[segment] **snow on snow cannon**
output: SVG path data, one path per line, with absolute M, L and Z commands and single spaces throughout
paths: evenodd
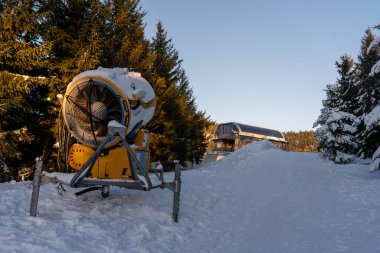
M 64 182 L 55 176 L 52 181 L 69 185 L 74 188 L 85 187 L 87 188 L 75 194 L 80 195 L 93 190 L 101 190 L 102 197 L 108 197 L 110 186 L 117 186 L 132 189 L 148 191 L 155 188 L 168 189 L 174 192 L 173 205 L 173 220 L 178 222 L 180 188 L 181 184 L 181 173 L 178 165 L 176 166 L 174 182 L 165 182 L 162 164 L 150 162 L 149 139 L 149 132 L 142 128 L 152 119 L 155 109 L 156 98 L 152 87 L 141 75 L 126 68 L 98 68 L 100 69 L 86 71 L 76 76 L 68 86 L 62 100 L 62 109 L 61 113 L 65 127 L 64 128 L 66 138 L 74 138 L 77 142 L 64 149 L 66 160 L 66 166 L 76 172 L 69 182 Z M 65 140 L 59 143 L 70 143 Z

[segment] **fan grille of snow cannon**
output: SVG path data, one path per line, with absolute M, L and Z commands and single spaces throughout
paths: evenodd
M 108 124 L 111 120 L 115 120 L 123 125 L 126 124 L 128 110 L 126 110 L 121 96 L 117 90 L 109 83 L 104 80 L 93 78 L 84 78 L 72 85 L 70 90 L 67 91 L 64 103 L 64 117 L 66 124 L 73 135 L 81 143 L 94 148 L 100 144 L 106 137 Z M 114 137 L 105 147 L 110 147 L 120 141 L 120 137 Z

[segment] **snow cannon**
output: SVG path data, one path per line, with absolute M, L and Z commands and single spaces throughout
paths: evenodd
M 152 119 L 155 109 L 155 94 L 150 84 L 138 73 L 120 68 L 108 69 L 105 68 L 101 69 L 86 71 L 76 76 L 68 86 L 63 101 L 63 115 L 64 121 L 70 132 L 81 144 L 95 149 L 106 137 L 108 129 L 108 124 L 112 119 L 126 127 L 125 134 L 131 138 L 135 137 L 141 127 L 145 125 Z M 120 136 L 113 136 L 104 147 L 107 148 L 117 145 L 121 140 Z
M 143 128 L 152 118 L 155 110 L 156 98 L 152 86 L 138 73 L 125 68 L 98 68 L 100 69 L 86 71 L 78 75 L 69 83 L 64 96 L 59 96 L 62 104 L 60 121 L 65 124 L 60 124 L 59 147 L 65 162 L 66 172 L 73 172 L 70 177 L 63 175 L 61 179 L 54 174 L 52 182 L 68 185 L 73 188 L 86 187 L 75 195 L 80 195 L 95 190 L 100 190 L 103 197 L 109 197 L 110 186 L 116 186 L 131 189 L 147 191 L 157 188 L 168 189 L 174 193 L 173 202 L 173 220 L 178 221 L 180 191 L 181 187 L 181 173 L 179 163 L 176 164 L 174 180 L 170 182 L 165 182 L 163 166 L 159 163 L 151 163 L 149 147 L 149 132 Z M 37 204 L 32 197 L 31 212 L 32 217 L 36 215 Z M 39 189 L 38 173 L 36 170 L 34 184 Z M 38 200 L 38 190 L 35 191 L 33 186 L 33 197 Z
M 70 147 L 68 154 L 68 165 L 74 170 L 79 171 L 95 152 L 97 148 L 101 147 L 101 153 L 98 157 L 89 176 L 93 178 L 124 179 L 130 179 L 133 173 L 129 160 L 133 159 L 130 155 L 126 155 L 125 148 L 121 142 L 124 137 L 125 143 L 134 146 L 130 149 L 145 172 L 148 173 L 150 159 L 149 148 L 149 134 L 147 130 L 141 128 L 152 119 L 155 109 L 155 94 L 150 84 L 140 74 L 124 68 L 101 68 L 99 69 L 86 71 L 76 76 L 68 86 L 62 102 L 62 113 L 65 125 L 70 133 L 78 142 Z M 114 128 L 117 124 L 121 130 L 115 131 L 109 129 L 110 123 Z

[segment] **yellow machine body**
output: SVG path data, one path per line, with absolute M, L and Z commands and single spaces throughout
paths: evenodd
M 92 170 L 90 176 L 91 178 L 122 179 L 127 180 L 131 178 L 131 171 L 129 158 L 125 147 L 118 147 L 118 146 L 111 149 L 105 149 L 105 153 L 98 157 Z M 142 128 L 138 133 L 134 144 L 131 148 L 136 157 L 139 161 L 141 166 L 148 172 L 150 163 L 149 138 L 149 132 Z M 95 150 L 87 146 L 79 144 L 75 144 L 70 147 L 68 160 L 70 167 L 75 170 L 80 170 L 82 167 L 89 159 Z

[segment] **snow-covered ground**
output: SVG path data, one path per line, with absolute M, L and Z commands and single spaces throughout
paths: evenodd
M 73 194 L 76 190 L 70 188 L 60 197 L 53 184 L 45 184 L 41 188 L 38 217 L 28 217 L 31 191 L 31 182 L 0 184 L 0 252 L 198 252 L 361 252 L 380 252 L 380 172 L 368 173 L 368 165 L 335 165 L 322 159 L 316 153 L 293 153 L 277 150 L 267 142 L 259 142 L 245 147 L 225 158 L 196 169 L 183 172 L 182 178 L 183 182 L 179 223 L 174 223 L 171 218 L 172 192 L 158 189 L 150 192 L 144 192 L 112 188 L 109 198 L 103 199 L 97 191 L 77 197 Z

